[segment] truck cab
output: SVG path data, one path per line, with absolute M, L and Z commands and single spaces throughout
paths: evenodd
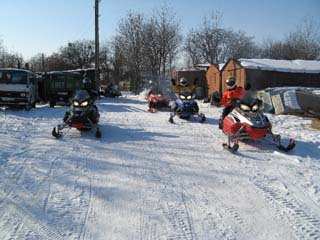
M 23 107 L 28 110 L 35 106 L 38 98 L 38 86 L 36 77 L 34 73 L 30 71 L 20 69 L 8 68 L 0 68 L 0 106 L 13 107 Z
M 43 94 L 45 99 L 49 102 L 50 107 L 54 107 L 56 105 L 70 105 L 71 99 L 74 95 L 77 90 L 81 89 L 82 85 L 82 78 L 81 74 L 75 72 L 65 71 L 52 71 L 54 72 L 49 72 L 45 74 L 43 78 L 44 92 Z

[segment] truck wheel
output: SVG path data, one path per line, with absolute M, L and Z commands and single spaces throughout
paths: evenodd
M 50 106 L 52 109 L 55 105 L 55 103 L 50 101 L 49 106 L 50 104 Z
M 32 107 L 32 105 L 29 105 L 29 104 L 25 106 L 25 110 L 28 111 L 30 111 Z

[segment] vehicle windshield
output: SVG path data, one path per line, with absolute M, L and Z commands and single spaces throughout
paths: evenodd
M 90 97 L 89 93 L 85 90 L 78 90 L 75 95 L 74 98 L 74 100 L 81 102 L 85 100 L 90 98 Z
M 27 73 L 23 71 L 0 71 L 0 83 L 13 84 L 28 84 Z

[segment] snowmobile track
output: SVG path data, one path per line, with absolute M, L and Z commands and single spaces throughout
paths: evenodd
M 86 229 L 85 229 L 87 221 L 88 221 L 90 213 L 92 212 L 92 177 L 92 173 L 89 167 L 88 160 L 86 157 L 85 161 L 85 165 L 88 172 L 89 184 L 89 191 L 88 204 L 84 219 L 79 236 L 79 239 L 85 239 Z M 80 148 L 77 149 L 80 151 Z M 84 153 L 81 154 L 85 155 Z
M 5 202 L 3 207 L 2 205 L 2 210 L 5 206 L 5 211 L 10 213 L 10 217 L 16 219 L 20 219 L 19 224 L 23 223 L 24 224 L 31 230 L 36 234 L 39 239 L 49 240 L 52 239 L 62 240 L 63 238 L 61 235 L 56 232 L 52 230 L 47 226 L 44 225 L 43 222 L 38 221 L 36 217 L 28 210 L 12 199 L 6 196 L 1 196 L 2 194 L 0 195 L 1 199 L 3 197 Z
M 310 210 L 297 200 L 289 195 L 285 195 L 278 190 L 274 189 L 267 185 L 262 182 L 254 182 L 255 186 L 261 190 L 274 209 L 279 218 L 284 220 L 289 223 L 290 226 L 292 226 L 293 232 L 296 235 L 298 239 L 320 240 L 320 217 L 312 214 Z
M 181 202 L 168 202 L 163 206 L 163 210 L 169 221 L 171 225 L 173 231 L 171 232 L 174 232 L 174 236 L 170 236 L 169 239 L 178 239 L 193 240 L 197 239 L 197 238 L 193 229 L 191 216 L 184 200 L 184 197 L 182 193 L 181 198 Z

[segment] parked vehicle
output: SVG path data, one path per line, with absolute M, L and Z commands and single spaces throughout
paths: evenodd
M 281 135 L 272 133 L 272 126 L 268 118 L 263 113 L 260 109 L 261 107 L 261 102 L 257 99 L 248 97 L 243 99 L 234 99 L 233 102 L 234 109 L 223 119 L 222 126 L 222 131 L 227 135 L 228 139 L 228 143 L 223 143 L 223 147 L 234 154 L 238 150 L 239 146 L 239 141 L 241 141 L 249 139 L 253 140 L 266 138 L 270 136 L 272 141 L 276 146 L 277 148 L 281 150 L 286 152 L 292 150 L 295 146 L 295 141 L 292 137 L 287 146 L 282 145 L 281 140 Z
M 41 95 L 44 101 L 49 102 L 51 108 L 57 105 L 71 105 L 71 99 L 75 94 L 77 90 L 81 89 L 82 83 L 82 75 L 76 72 L 62 71 L 54 71 L 52 72 L 44 73 L 42 83 L 42 88 L 41 86 L 42 91 Z
M 121 96 L 122 96 L 122 94 L 120 90 L 119 91 L 119 86 L 117 85 L 115 85 L 111 83 L 112 84 L 110 84 L 105 88 L 104 92 L 104 96 L 106 97 L 113 98 L 117 98 Z
M 95 129 L 95 136 L 100 139 L 101 133 L 99 129 L 99 125 L 98 124 L 100 116 L 98 109 L 94 104 L 95 98 L 90 96 L 89 92 L 86 90 L 79 90 L 76 94 L 72 100 L 72 103 L 69 110 L 65 114 L 63 120 L 63 124 L 60 124 L 52 129 L 52 134 L 54 137 L 59 138 L 64 135 L 63 129 L 68 128 L 66 129 L 74 128 L 80 131 L 84 131 L 88 130 Z
M 38 98 L 38 85 L 36 77 L 34 73 L 30 71 L 18 69 L 8 68 L 0 68 L 0 106 L 23 107 L 28 110 L 35 106 Z
M 206 118 L 204 114 L 199 112 L 199 108 L 197 103 L 195 100 L 195 94 L 194 94 L 190 92 L 183 92 L 179 93 L 176 93 L 177 97 L 175 101 L 171 103 L 171 108 L 172 112 L 170 114 L 169 123 L 174 123 L 173 117 L 177 116 L 181 119 L 185 119 L 188 120 L 192 117 L 196 115 L 199 119 L 199 122 L 202 123 L 206 121 Z
M 151 113 L 153 113 L 157 111 L 162 109 L 169 108 L 169 99 L 165 97 L 161 94 L 156 94 L 150 89 L 147 93 L 145 98 L 148 102 L 148 111 Z

